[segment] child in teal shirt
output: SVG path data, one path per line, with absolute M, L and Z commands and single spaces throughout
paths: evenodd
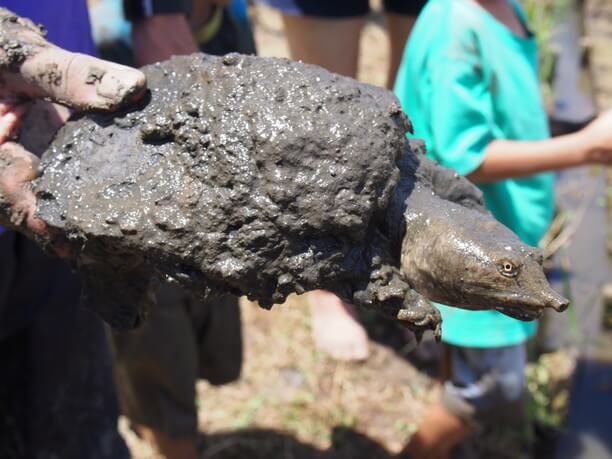
M 395 92 L 413 123 L 415 136 L 425 139 L 428 156 L 470 178 L 482 189 L 486 205 L 496 218 L 510 228 L 526 243 L 537 245 L 549 226 L 554 207 L 553 170 L 595 162 L 609 163 L 612 159 L 612 114 L 607 113 L 578 133 L 549 140 L 548 124 L 539 89 L 536 41 L 527 28 L 524 12 L 519 3 L 513 0 L 430 0 L 415 25 L 401 64 L 395 86 Z M 433 458 L 444 457 L 476 424 L 490 422 L 503 413 L 521 414 L 526 384 L 524 375 L 525 357 L 524 343 L 535 333 L 535 322 L 521 322 L 494 311 L 469 311 L 439 305 L 443 318 L 442 338 L 450 347 L 452 374 L 445 387 L 442 404 L 433 409 L 413 438 L 408 449 L 414 457 Z
M 537 50 L 534 37 L 530 35 L 516 35 L 476 3 L 455 0 L 437 1 L 430 2 L 415 28 L 415 39 L 410 41 L 408 51 L 396 81 L 395 91 L 413 124 L 416 136 L 424 139 L 430 157 L 464 175 L 469 175 L 481 165 L 486 148 L 495 138 L 530 140 L 540 140 L 549 138 L 547 117 L 543 108 L 537 76 Z M 525 242 L 536 246 L 549 226 L 554 210 L 553 173 L 547 172 L 531 176 L 480 184 L 488 208 L 498 220 L 514 231 Z M 494 311 L 473 312 L 441 306 L 444 316 L 444 340 L 449 343 L 474 347 L 485 347 L 516 344 L 523 342 L 535 332 L 535 322 L 521 322 Z M 453 15 L 446 28 L 431 26 L 430 21 L 449 16 Z M 522 11 L 519 7 L 516 15 L 524 22 Z

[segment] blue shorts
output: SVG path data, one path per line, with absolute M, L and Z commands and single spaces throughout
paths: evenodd
M 2 378 L 0 385 L 0 457 L 118 459 L 126 459 L 131 457 L 123 439 L 117 430 L 118 408 L 112 371 L 110 352 L 103 323 L 94 313 L 79 306 L 80 292 L 79 280 L 69 265 L 56 257 L 50 257 L 23 235 L 7 230 L 0 237 L 0 366 Z M 15 449 L 4 449 L 9 444 L 20 445 Z
M 519 424 L 523 419 L 525 412 L 526 378 L 525 374 L 526 360 L 526 345 L 522 343 L 517 345 L 492 348 L 475 348 L 450 346 L 451 379 L 445 383 L 442 398 L 442 402 L 447 409 L 455 415 L 476 426 L 500 421 Z
M 279 10 L 285 14 L 295 16 L 313 16 L 325 18 L 344 18 L 366 16 L 370 11 L 369 0 L 335 0 L 331 1 L 325 0 L 254 0 L 258 3 L 264 4 Z M 383 0 L 384 12 L 412 16 L 417 16 L 428 0 Z

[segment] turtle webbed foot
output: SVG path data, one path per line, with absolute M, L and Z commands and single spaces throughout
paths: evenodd
M 357 305 L 377 310 L 387 316 L 400 321 L 407 327 L 414 332 L 419 340 L 425 330 L 432 330 L 438 340 L 441 333 L 441 316 L 438 310 L 426 299 L 414 291 L 404 279 L 398 269 L 389 265 L 383 265 L 373 271 L 365 289 L 355 292 L 352 302 Z
M 410 289 L 405 296 L 404 307 L 397 312 L 397 319 L 401 321 L 408 328 L 415 333 L 419 342 L 425 330 L 432 330 L 436 339 L 439 340 L 441 336 L 441 324 L 442 320 L 440 312 L 432 305 L 430 301 L 425 298 L 414 291 Z

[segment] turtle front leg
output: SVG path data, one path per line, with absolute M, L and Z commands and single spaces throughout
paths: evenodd
M 413 290 L 403 278 L 397 268 L 389 265 L 382 265 L 372 271 L 368 284 L 364 288 L 354 292 L 352 302 L 357 305 L 376 310 L 394 319 L 398 320 L 414 332 L 419 342 L 425 330 L 432 330 L 437 340 L 441 335 L 441 316 L 438 310 L 426 299 Z
M 409 290 L 406 295 L 404 302 L 404 308 L 400 309 L 397 314 L 397 319 L 407 326 L 416 336 L 418 342 L 420 342 L 424 331 L 429 329 L 433 330 L 434 336 L 438 342 L 441 337 L 441 324 L 442 320 L 440 312 L 432 305 L 430 301 L 413 290 Z

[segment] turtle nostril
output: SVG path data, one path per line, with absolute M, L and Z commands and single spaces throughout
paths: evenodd
M 562 312 L 566 310 L 568 308 L 569 304 L 569 300 L 555 293 L 552 297 L 551 295 L 550 301 L 548 302 L 548 306 L 552 308 L 556 311 L 558 312 Z
M 565 300 L 561 303 L 560 303 L 556 309 L 557 311 L 562 312 L 566 310 L 569 306 L 569 304 L 570 304 L 568 300 Z

